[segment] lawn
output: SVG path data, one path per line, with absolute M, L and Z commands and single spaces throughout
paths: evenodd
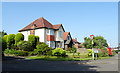
M 64 57 L 50 56 L 45 56 L 41 55 L 43 56 L 34 56 L 26 57 L 26 59 L 31 59 L 38 60 L 42 60 L 55 61 L 77 61 L 88 60 L 92 60 L 92 57 L 82 58 L 74 58 L 68 57 Z M 97 59 L 107 59 L 111 57 L 109 57 L 100 57 Z

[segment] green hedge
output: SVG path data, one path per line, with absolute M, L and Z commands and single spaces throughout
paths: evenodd
M 17 33 L 15 36 L 15 44 L 16 46 L 18 42 L 24 40 L 24 35 L 21 33 Z
M 17 48 L 18 46 L 19 50 L 28 51 L 33 51 L 35 48 L 32 47 L 32 43 L 28 41 L 21 41 L 17 43 Z
M 28 56 L 29 52 L 25 51 L 16 50 L 12 49 L 5 49 L 4 53 L 7 54 L 9 54 L 17 56 Z

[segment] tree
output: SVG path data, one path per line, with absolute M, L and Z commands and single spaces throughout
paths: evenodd
M 97 36 L 93 38 L 93 40 L 94 44 L 92 46 L 92 41 L 89 37 L 85 37 L 84 40 L 84 44 L 83 42 L 84 47 L 89 49 L 93 47 L 94 48 L 100 48 L 100 49 L 105 47 L 109 47 L 108 46 L 106 39 L 103 39 L 105 38 L 101 36 Z
M 73 44 L 71 50 L 73 54 L 73 57 L 76 52 L 76 49 Z
M 17 33 L 15 36 L 15 44 L 16 46 L 18 42 L 24 40 L 24 35 L 21 33 Z
M 4 37 L 3 36 L 8 34 L 5 32 L 3 31 L 5 30 L 1 31 L 0 32 L 0 36 Z
M 15 39 L 14 41 L 15 35 L 16 34 L 9 34 L 6 41 L 7 41 L 7 48 L 11 48 L 11 46 L 15 44 Z

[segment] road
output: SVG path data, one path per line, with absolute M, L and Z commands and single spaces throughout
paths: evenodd
M 3 71 L 118 71 L 118 55 L 115 55 L 115 56 L 109 59 L 96 60 L 92 61 L 94 60 L 88 61 L 52 61 L 36 60 L 30 60 L 15 58 L 11 58 L 4 60 L 2 64 L 4 65 L 2 67 Z

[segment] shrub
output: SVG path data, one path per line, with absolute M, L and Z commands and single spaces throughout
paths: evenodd
M 14 37 L 15 39 L 15 34 L 9 34 L 6 41 L 7 41 L 7 48 L 11 48 L 11 45 L 15 43 Z
M 78 56 L 80 56 L 80 52 L 77 52 Z
M 35 49 L 32 47 L 32 43 L 28 41 L 21 41 L 17 43 L 17 48 L 18 46 L 19 50 L 28 51 L 33 51 Z
M 35 48 L 36 48 L 36 37 L 33 35 L 29 35 L 28 37 L 28 41 L 32 43 L 32 47 Z
M 3 40 L 5 40 L 7 43 L 7 39 L 8 35 L 4 35 Z
M 105 48 L 101 48 L 101 51 L 99 51 L 98 56 L 100 57 L 104 57 L 108 56 L 108 50 Z
M 36 43 L 40 42 L 39 41 L 39 36 L 35 36 Z
M 27 51 L 23 51 L 11 49 L 6 48 L 8 49 L 5 49 L 4 53 L 7 54 L 9 54 L 17 56 L 28 56 L 28 52 Z
M 0 36 L 0 49 L 1 47 L 3 52 L 7 47 L 7 45 L 6 40 L 2 39 L 4 38 Z
M 40 43 L 42 44 L 39 44 L 35 47 L 38 48 L 33 51 L 38 55 L 42 54 L 43 55 L 51 55 L 51 49 L 53 48 L 48 47 L 48 45 L 44 43 Z
M 52 55 L 57 56 L 66 56 L 66 51 L 61 48 L 57 48 L 53 50 L 52 51 Z
M 88 56 L 92 56 L 92 49 L 87 49 L 88 51 Z
M 118 55 L 118 52 L 120 52 L 120 50 L 115 50 L 115 51 Z
M 112 54 L 113 56 L 117 54 L 115 50 L 112 50 Z
M 16 46 L 18 42 L 24 40 L 24 35 L 21 33 L 17 33 L 15 36 L 15 44 Z

